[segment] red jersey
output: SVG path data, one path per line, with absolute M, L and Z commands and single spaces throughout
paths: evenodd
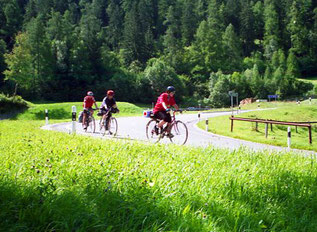
M 86 108 L 92 108 L 92 107 L 96 101 L 95 100 L 93 96 L 86 96 L 84 99 L 83 107 Z
M 169 108 L 174 105 L 176 104 L 174 97 L 175 96 L 171 97 L 168 93 L 162 93 L 159 97 L 155 106 L 153 110 L 154 115 L 157 112 L 161 111 L 165 111 L 165 109 L 162 104 L 164 102 L 168 108 Z

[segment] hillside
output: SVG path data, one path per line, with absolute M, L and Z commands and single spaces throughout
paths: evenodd
M 20 0 L 0 1 L 0 91 L 9 94 L 16 92 L 27 100 L 64 101 L 79 101 L 88 90 L 94 91 L 97 96 L 103 95 L 107 89 L 115 89 L 119 101 L 150 103 L 169 85 L 174 85 L 177 90 L 179 101 L 218 107 L 228 106 L 231 102 L 226 93 L 230 90 L 235 90 L 242 99 L 248 97 L 266 98 L 268 94 L 278 94 L 284 99 L 304 96 L 313 86 L 297 80 L 301 76 L 317 75 L 317 43 L 317 2 L 310 0 L 258 0 L 254 1 L 242 0 L 121 0 L 54 1 Z

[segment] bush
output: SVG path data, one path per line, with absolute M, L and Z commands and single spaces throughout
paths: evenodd
M 0 113 L 2 114 L 7 113 L 12 111 L 23 110 L 27 108 L 28 106 L 27 102 L 20 96 L 14 96 L 10 97 L 3 94 L 0 94 Z

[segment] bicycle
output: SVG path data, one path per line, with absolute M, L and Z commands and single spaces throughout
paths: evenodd
M 83 128 L 84 132 L 93 133 L 95 133 L 95 120 L 91 112 L 92 111 L 87 111 L 83 113 L 86 113 L 86 123 L 85 121 L 84 126 Z M 97 109 L 91 109 L 94 111 Z
M 110 114 L 110 118 L 108 120 L 108 127 L 109 135 L 115 136 L 117 135 L 118 125 L 116 118 L 112 116 L 112 113 L 117 113 L 118 111 L 117 109 L 111 108 L 111 109 L 107 111 L 106 115 Z M 100 115 L 101 117 L 99 123 L 99 130 L 104 136 L 106 133 L 106 120 L 102 123 L 103 116 L 101 115 Z
M 173 111 L 172 120 L 170 127 L 171 127 L 170 134 L 171 132 L 172 136 L 169 136 L 169 134 L 166 129 L 167 125 L 161 132 L 159 127 L 158 126 L 160 120 L 156 118 L 152 115 L 151 116 L 152 119 L 147 123 L 146 128 L 146 133 L 148 140 L 149 140 L 156 143 L 163 139 L 165 137 L 169 138 L 172 143 L 180 145 L 184 145 L 187 141 L 188 137 L 188 130 L 186 125 L 182 121 L 178 120 L 177 121 L 175 116 L 176 112 L 182 112 L 180 111 Z

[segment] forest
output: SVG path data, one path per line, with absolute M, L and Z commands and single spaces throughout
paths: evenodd
M 128 0 L 0 0 L 0 92 L 10 95 L 17 94 L 28 100 L 37 101 L 77 101 L 82 99 L 88 90 L 92 90 L 100 101 L 107 89 L 115 89 L 117 100 L 124 101 L 146 103 L 152 102 L 169 84 L 176 87 L 178 100 L 184 103 L 199 104 L 221 107 L 229 104 L 228 90 L 233 90 L 239 93 L 240 98 L 266 98 L 270 94 L 278 94 L 281 99 L 291 99 L 297 97 L 303 97 L 316 92 L 313 85 L 296 79 L 302 77 L 317 76 L 317 0 Z

